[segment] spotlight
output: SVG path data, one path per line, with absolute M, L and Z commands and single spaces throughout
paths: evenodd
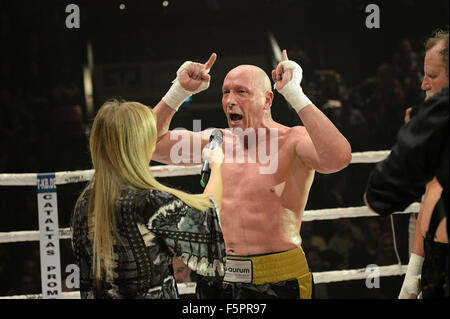
M 165 8 L 166 7 L 169 5 L 169 1 L 166 0 L 162 2 L 162 4 Z
M 120 4 L 119 8 L 121 9 L 119 10 L 124 10 L 126 6 L 124 6 L 126 5 L 122 3 L 123 4 Z

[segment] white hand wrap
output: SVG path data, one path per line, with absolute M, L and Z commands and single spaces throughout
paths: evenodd
M 421 290 L 419 286 L 419 280 L 422 270 L 424 259 L 422 256 L 412 253 L 409 262 L 407 270 L 405 277 L 398 299 L 409 299 L 411 294 L 418 295 Z
M 189 91 L 184 89 L 181 85 L 178 79 L 179 73 L 183 70 L 189 70 L 189 68 L 191 61 L 185 61 L 178 70 L 176 79 L 172 81 L 173 84 L 165 95 L 162 100 L 173 109 L 177 111 L 180 106 L 187 98 L 208 88 L 210 83 L 209 81 L 202 81 L 201 85 L 194 91 Z M 209 73 L 209 68 L 204 72 Z
M 277 91 L 282 94 L 289 104 L 295 109 L 297 113 L 306 106 L 312 103 L 308 97 L 304 93 L 300 85 L 302 78 L 302 69 L 296 62 L 288 60 L 281 62 L 283 67 L 284 71 L 288 70 L 292 70 L 292 79 L 280 90 Z

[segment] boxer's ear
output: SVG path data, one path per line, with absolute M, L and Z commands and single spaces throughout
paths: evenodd
M 265 97 L 264 108 L 266 110 L 270 109 L 272 104 L 274 95 L 272 91 L 268 91 L 265 93 Z

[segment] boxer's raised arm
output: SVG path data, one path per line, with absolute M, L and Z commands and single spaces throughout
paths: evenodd
M 299 139 L 296 149 L 297 156 L 308 166 L 314 169 L 320 173 L 333 173 L 341 170 L 349 165 L 352 157 L 350 144 L 329 119 L 314 105 L 310 105 L 298 113 L 308 134 L 306 138 Z
M 169 131 L 159 139 L 151 160 L 166 164 L 181 165 L 198 165 L 202 163 L 201 156 L 203 148 L 209 143 L 209 138 L 213 129 L 209 129 L 198 132 L 194 132 L 187 130 L 177 130 L 179 129 Z
M 157 122 L 157 130 L 158 138 L 157 142 L 159 143 L 162 137 L 166 135 L 168 133 L 171 121 L 176 112 L 177 111 L 166 104 L 162 99 L 153 109 L 154 112 L 156 116 Z
M 205 64 L 188 61 L 183 64 L 177 72 L 177 76 L 169 90 L 158 104 L 153 109 L 156 115 L 157 123 L 158 140 L 153 158 L 156 161 L 164 163 L 176 164 L 171 156 L 171 151 L 173 151 L 173 147 L 180 143 L 179 134 L 171 138 L 169 128 L 172 119 L 179 107 L 187 98 L 208 88 L 210 81 L 210 75 L 208 74 L 216 59 L 217 55 L 213 52 L 208 60 Z M 192 146 L 194 142 L 200 139 L 203 147 L 208 142 L 208 138 L 205 140 L 200 132 L 195 133 L 186 131 L 187 136 L 184 141 L 188 138 Z M 193 154 L 190 154 L 191 158 Z
M 331 173 L 336 172 L 346 167 L 351 162 L 351 149 L 350 145 L 346 139 L 333 124 L 309 99 L 304 93 L 300 85 L 302 78 L 302 69 L 298 64 L 292 61 L 288 60 L 286 50 L 283 50 L 283 60 L 272 73 L 272 77 L 275 83 L 275 89 L 279 91 L 296 111 L 302 121 L 308 134 L 300 134 L 296 149 L 296 154 L 305 164 L 321 173 Z

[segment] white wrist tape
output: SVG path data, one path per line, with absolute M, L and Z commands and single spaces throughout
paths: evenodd
M 173 109 L 177 111 L 178 109 L 185 100 L 192 95 L 192 93 L 184 89 L 179 82 L 177 78 L 172 82 L 173 84 L 162 99 L 165 103 Z
M 419 286 L 419 281 L 422 270 L 424 259 L 422 256 L 412 253 L 409 261 L 407 270 L 403 284 L 398 299 L 409 299 L 411 294 L 418 295 L 421 290 Z
M 295 109 L 297 113 L 306 106 L 312 103 L 310 99 L 305 95 L 300 85 L 302 78 L 302 70 L 300 66 L 296 62 L 288 60 L 281 62 L 283 67 L 283 71 L 291 70 L 292 74 L 292 79 L 280 90 L 277 91 L 282 94 L 289 104 Z
M 197 93 L 207 89 L 209 86 L 209 81 L 203 81 L 199 87 L 199 88 L 194 91 L 189 91 L 184 89 L 181 85 L 178 79 L 179 73 L 183 70 L 188 70 L 190 65 L 191 61 L 185 61 L 177 71 L 177 75 L 176 79 L 172 81 L 173 84 L 165 95 L 162 100 L 173 109 L 177 111 L 181 104 L 189 97 Z M 204 72 L 209 73 L 209 68 Z

